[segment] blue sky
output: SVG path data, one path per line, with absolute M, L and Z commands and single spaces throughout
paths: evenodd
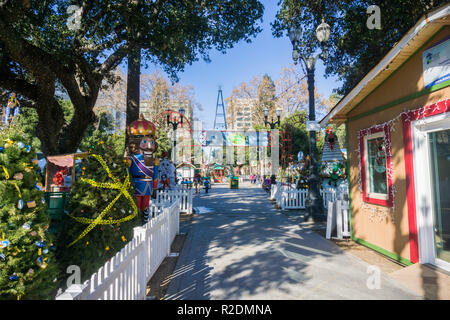
M 211 62 L 207 63 L 202 60 L 195 62 L 191 65 L 186 67 L 184 72 L 179 74 L 181 84 L 194 86 L 195 100 L 202 105 L 204 110 L 196 114 L 204 123 L 205 129 L 212 129 L 214 120 L 218 89 L 221 84 L 224 98 L 225 99 L 231 94 L 232 90 L 242 82 L 247 82 L 257 75 L 262 75 L 266 73 L 271 76 L 274 81 L 278 79 L 282 68 L 292 63 L 292 46 L 288 37 L 278 38 L 273 38 L 270 24 L 274 19 L 278 9 L 277 0 L 261 0 L 265 7 L 262 27 L 263 31 L 250 43 L 240 42 L 224 54 L 214 50 L 210 54 Z M 320 59 L 316 66 L 316 87 L 319 93 L 327 97 L 331 94 L 333 89 L 339 87 L 339 83 L 335 77 L 324 78 L 324 65 Z M 155 70 L 148 70 L 142 72 L 151 72 Z M 301 73 L 301 67 L 297 68 Z

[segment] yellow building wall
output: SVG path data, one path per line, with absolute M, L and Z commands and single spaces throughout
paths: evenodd
M 450 35 L 450 28 L 448 27 L 437 34 L 428 45 L 417 53 L 395 73 L 348 114 L 348 130 L 349 140 L 348 153 L 350 168 L 352 223 L 354 237 L 359 238 L 406 259 L 410 259 L 408 212 L 407 208 L 404 157 L 402 120 L 398 117 L 403 111 L 416 109 L 446 99 L 450 98 L 450 86 L 441 89 L 397 105 L 376 113 L 353 120 L 350 119 L 357 115 L 361 115 L 376 108 L 408 96 L 424 89 L 422 61 L 422 52 L 434 44 Z M 393 174 L 393 183 L 395 188 L 394 205 L 394 210 L 390 210 L 386 207 L 377 205 L 363 203 L 360 187 L 360 167 L 358 131 L 396 119 L 391 132 Z

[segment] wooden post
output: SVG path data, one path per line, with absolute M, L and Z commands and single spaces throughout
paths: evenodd
M 331 237 L 332 230 L 334 229 L 335 223 L 335 202 L 328 201 L 328 206 L 327 224 L 326 233 L 326 239 L 330 239 Z

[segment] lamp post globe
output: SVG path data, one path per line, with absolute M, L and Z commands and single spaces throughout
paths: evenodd
M 279 119 L 281 117 L 282 109 L 281 108 L 277 108 L 276 110 L 276 114 Z
M 322 23 L 317 27 L 316 32 L 316 36 L 318 40 L 320 43 L 324 43 L 328 42 L 329 39 L 331 34 L 331 28 L 327 23 L 326 24 L 322 18 Z
M 289 37 L 291 42 L 294 46 L 300 42 L 301 34 L 302 33 L 301 28 L 300 28 L 293 25 L 289 28 L 288 35 Z

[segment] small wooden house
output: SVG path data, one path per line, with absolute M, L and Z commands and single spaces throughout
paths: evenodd
M 193 181 L 194 175 L 195 167 L 193 164 L 182 162 L 184 163 L 180 163 L 176 168 L 178 177 L 182 180 L 186 179 L 190 181 Z

